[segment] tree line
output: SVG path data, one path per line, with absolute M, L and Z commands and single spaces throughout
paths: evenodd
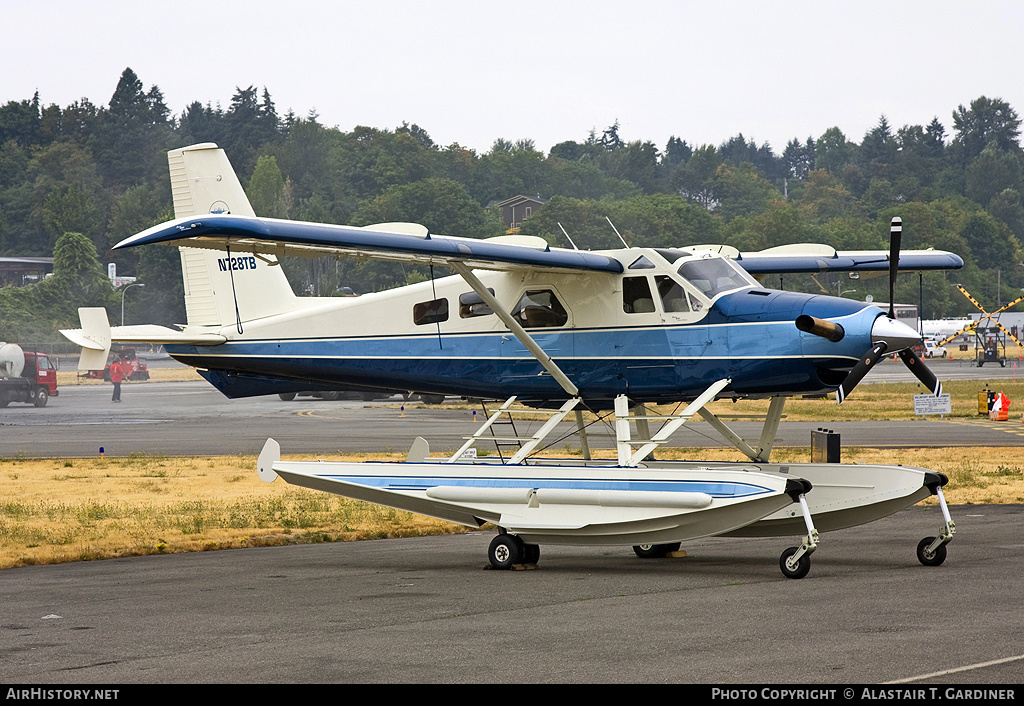
M 750 251 L 799 242 L 822 242 L 840 249 L 885 248 L 890 217 L 900 215 L 905 223 L 904 247 L 949 249 L 966 259 L 963 272 L 901 277 L 897 300 L 915 304 L 922 297 L 926 318 L 959 315 L 975 310 L 949 283 L 960 282 L 983 303 L 1007 302 L 1019 296 L 1024 283 L 1021 244 L 1024 239 L 1024 155 L 1020 142 L 1021 117 L 1004 100 L 982 96 L 951 111 L 949 129 L 936 117 L 927 125 L 892 126 L 884 116 L 857 142 L 835 126 L 816 137 L 794 138 L 780 151 L 739 134 L 718 145 L 696 145 L 673 135 L 664 146 L 621 137 L 618 123 L 542 151 L 530 140 L 498 140 L 483 154 L 458 144 L 436 145 L 426 130 L 408 122 L 391 129 L 359 126 L 348 132 L 321 124 L 318 115 L 279 114 L 267 88 L 237 88 L 226 108 L 194 101 L 178 114 L 169 110 L 157 85 L 148 89 L 130 68 L 123 72 L 107 105 L 96 105 L 84 98 L 65 107 L 41 104 L 38 95 L 0 106 L 0 256 L 51 255 L 64 233 L 80 233 L 91 243 L 102 262 L 116 262 L 119 274 L 138 276 L 148 286 L 133 293 L 128 309 L 134 321 L 182 322 L 180 267 L 171 247 L 111 252 L 117 241 L 172 216 L 165 152 L 189 144 L 214 141 L 226 150 L 258 215 L 357 225 L 391 221 L 416 221 L 439 233 L 485 238 L 505 232 L 495 202 L 523 193 L 546 201 L 520 229 L 568 248 L 563 228 L 578 246 L 593 249 L 620 246 L 609 219 L 630 245 L 672 246 L 713 243 Z M 345 286 L 364 293 L 429 277 L 429 270 L 396 264 L 343 261 L 287 262 L 290 279 L 299 293 L 330 294 Z M 889 298 L 885 278 L 853 282 L 830 275 L 772 280 L 769 285 Z

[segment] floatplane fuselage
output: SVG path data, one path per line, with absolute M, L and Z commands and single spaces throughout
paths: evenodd
M 884 311 L 852 300 L 765 289 L 732 262 L 713 254 L 638 248 L 602 253 L 622 266 L 622 273 L 482 272 L 477 276 L 573 383 L 589 409 L 610 409 L 616 396 L 626 395 L 635 402 L 672 403 L 696 399 L 713 379 L 732 379 L 722 396 L 751 397 L 822 395 L 834 391 L 871 343 L 872 329 Z M 521 402 L 543 405 L 563 402 L 569 394 L 459 275 L 359 297 L 295 299 L 292 310 L 205 330 L 226 339 L 213 346 L 167 344 L 168 354 L 182 362 L 209 371 L 206 378 L 230 397 L 307 388 L 313 383 L 344 388 L 382 388 L 500 399 L 515 393 Z M 841 324 L 846 334 L 839 343 L 798 329 L 794 322 L 802 315 Z M 233 272 L 237 288 L 245 277 L 260 278 L 261 266 Z M 716 280 L 717 291 L 703 292 L 709 280 Z M 239 298 L 240 315 L 245 315 L 246 300 Z M 900 335 L 916 339 L 916 333 L 909 329 Z M 630 269 L 639 261 L 646 269 Z

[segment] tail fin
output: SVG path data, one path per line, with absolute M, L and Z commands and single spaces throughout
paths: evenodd
M 106 311 L 103 307 L 90 308 L 84 307 L 78 309 L 82 328 L 77 330 L 65 330 L 61 331 L 68 339 L 82 347 L 78 370 L 103 370 L 106 364 L 112 341 L 112 336 Z
M 296 298 L 276 258 L 248 253 L 219 251 L 180 247 L 184 284 L 187 321 L 190 326 L 222 326 L 236 324 L 240 327 L 244 322 L 294 310 Z M 212 143 L 204 143 L 170 151 L 168 157 L 175 217 L 195 216 L 207 213 L 226 213 L 254 217 L 256 216 L 224 151 Z
M 214 213 L 230 213 L 243 216 L 256 217 L 252 207 L 224 151 L 214 143 L 203 143 L 168 152 L 174 213 L 176 218 Z

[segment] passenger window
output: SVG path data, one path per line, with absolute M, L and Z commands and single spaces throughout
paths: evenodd
M 686 293 L 682 286 L 670 277 L 664 275 L 656 276 L 657 287 L 662 301 L 664 311 L 668 313 L 677 312 L 690 312 L 690 307 Z
M 419 303 L 414 305 L 413 315 L 415 325 L 421 325 L 443 322 L 448 320 L 449 316 L 448 299 L 442 298 L 426 302 Z
M 623 312 L 628 313 L 648 313 L 656 311 L 648 278 L 644 277 L 627 277 L 623 279 Z
M 556 327 L 566 325 L 568 318 L 567 313 L 551 290 L 532 290 L 525 293 L 516 305 L 511 314 L 524 328 L 539 327 Z
M 483 302 L 482 298 L 475 292 L 467 292 L 459 296 L 459 312 L 461 318 L 472 318 L 494 314 L 489 306 Z M 492 296 L 495 290 L 487 288 Z

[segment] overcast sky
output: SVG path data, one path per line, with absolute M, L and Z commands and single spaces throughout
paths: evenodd
M 302 117 L 315 110 L 323 124 L 347 131 L 358 125 L 392 129 L 407 121 L 422 126 L 440 146 L 456 142 L 484 153 L 496 139 L 532 139 L 541 151 L 565 140 L 581 141 L 619 120 L 622 140 L 652 140 L 661 150 L 673 134 L 694 145 L 719 144 L 738 132 L 781 153 L 789 139 L 817 137 L 834 125 L 857 143 L 884 113 L 893 128 L 939 119 L 952 136 L 951 111 L 983 95 L 1006 100 L 1024 114 L 1024 1 L 860 0 L 856 2 L 720 0 L 688 1 L 521 0 L 515 3 L 457 0 L 220 1 L 4 0 L 0 10 L 5 28 L 0 46 L 0 103 L 30 98 L 37 89 L 42 103 L 64 106 L 82 97 L 106 106 L 125 67 L 132 67 L 148 90 L 155 83 L 176 116 L 193 100 L 227 107 L 237 87 L 267 87 L 281 116 L 290 109 Z

